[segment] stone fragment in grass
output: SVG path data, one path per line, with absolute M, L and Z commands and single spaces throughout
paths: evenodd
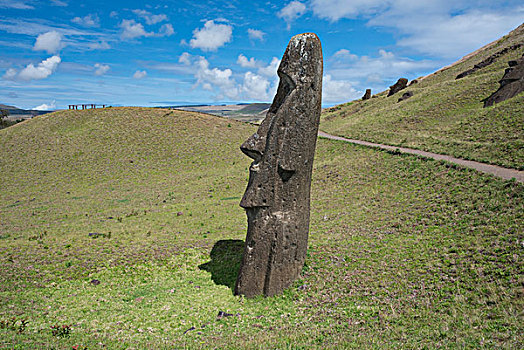
M 413 96 L 413 92 L 411 91 L 407 91 L 409 92 L 405 92 L 398 100 L 398 102 L 401 102 Z
M 94 279 L 89 282 L 94 285 L 95 285 L 95 286 L 100 284 L 102 282 L 98 281 L 100 280 Z
M 184 335 L 190 331 L 196 330 L 195 329 L 195 327 L 192 327 L 190 328 L 185 331 L 184 331 L 183 335 L 184 333 Z
M 235 316 L 232 314 L 221 311 L 219 311 L 217 316 L 217 320 L 219 320 L 223 318 L 228 317 Z
M 322 80 L 323 66 L 321 44 L 317 36 L 311 33 L 296 35 L 290 40 L 277 72 L 280 80 L 277 93 L 270 108 L 256 133 L 249 137 L 241 146 L 241 151 L 254 160 L 251 165 L 248 185 L 240 204 L 247 211 L 248 227 L 243 259 L 236 283 L 235 294 L 244 295 L 249 298 L 259 295 L 272 296 L 278 294 L 291 285 L 301 272 L 305 260 L 309 229 L 311 176 L 321 110 Z

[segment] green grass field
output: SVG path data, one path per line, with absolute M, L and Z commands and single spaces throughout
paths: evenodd
M 159 348 L 291 349 L 328 348 L 523 348 L 523 308 L 524 186 L 446 164 L 323 139 L 318 142 L 313 177 L 309 251 L 301 278 L 279 297 L 247 299 L 232 294 L 247 225 L 245 215 L 238 203 L 247 183 L 249 160 L 238 149 L 243 140 L 256 130 L 254 126 L 206 115 L 157 109 L 116 108 L 97 110 L 55 112 L 0 131 L 0 169 L 3 176 L 0 203 L 0 348 L 30 349 Z
M 524 47 L 511 51 L 500 57 L 492 64 L 462 79 L 455 80 L 456 76 L 504 48 L 524 41 L 524 25 L 513 33 L 501 39 L 494 45 L 449 68 L 430 76 L 390 97 L 386 97 L 386 93 L 382 93 L 369 100 L 352 102 L 326 109 L 323 114 L 320 129 L 326 132 L 351 138 L 412 148 L 519 169 L 524 169 L 524 94 L 487 108 L 483 108 L 483 100 L 496 91 L 509 61 L 521 57 L 524 52 Z M 397 101 L 406 91 L 413 91 L 413 97 L 399 103 Z

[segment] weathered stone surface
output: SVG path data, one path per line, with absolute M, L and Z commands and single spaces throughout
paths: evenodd
M 404 78 L 399 78 L 397 82 L 394 85 L 390 86 L 389 92 L 387 96 L 391 96 L 401 90 L 407 87 L 408 79 Z
M 409 86 L 410 86 L 414 85 L 418 83 L 418 79 L 415 79 L 411 81 L 408 85 Z
M 500 81 L 499 80 L 500 85 L 499 89 L 490 96 L 484 101 L 484 107 L 492 106 L 492 105 L 503 101 L 513 97 L 520 93 L 524 91 L 524 54 L 520 59 L 508 62 L 510 68 L 507 68 L 503 77 Z
M 413 96 L 413 92 L 411 91 L 407 91 L 409 92 L 405 92 L 402 96 L 402 97 L 399 98 L 398 101 L 399 102 L 403 101 Z
M 294 36 L 290 41 L 278 69 L 280 80 L 277 93 L 270 108 L 256 133 L 247 139 L 241 146 L 241 150 L 255 161 L 251 164 L 248 186 L 240 204 L 247 211 L 248 227 L 244 254 L 235 289 L 235 294 L 242 294 L 249 298 L 258 295 L 272 296 L 280 293 L 292 283 L 299 275 L 303 266 L 306 254 L 309 229 L 311 173 L 321 110 L 322 80 L 323 66 L 321 44 L 317 36 L 311 33 Z
M 457 75 L 455 79 L 460 79 L 465 77 L 477 71 L 478 70 L 488 66 L 495 62 L 499 57 L 504 55 L 509 52 L 512 51 L 516 50 L 522 47 L 522 43 L 518 43 L 505 48 L 491 55 L 482 61 L 477 64 L 475 64 L 473 68 L 467 70 Z
M 362 100 L 367 100 L 371 98 L 371 89 L 366 89 L 366 91 L 362 98 Z

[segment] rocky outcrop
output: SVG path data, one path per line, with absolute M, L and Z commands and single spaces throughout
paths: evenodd
M 400 78 L 394 85 L 390 86 L 388 96 L 387 94 L 388 97 L 391 96 L 401 90 L 406 88 L 407 87 L 408 79 L 404 78 Z
M 506 69 L 505 73 L 502 79 L 499 81 L 500 85 L 499 89 L 490 96 L 484 101 L 484 107 L 492 106 L 492 105 L 503 101 L 511 98 L 515 96 L 524 91 L 524 54 L 520 59 L 507 62 L 511 68 Z
M 371 89 L 366 89 L 366 91 L 362 98 L 362 100 L 367 100 L 371 98 Z
M 305 261 L 309 228 L 311 175 L 321 110 L 322 80 L 323 69 L 321 43 L 315 34 L 309 33 L 295 36 L 290 40 L 278 69 L 280 80 L 277 93 L 267 114 L 256 133 L 249 137 L 241 146 L 241 151 L 254 160 L 251 165 L 248 185 L 240 204 L 246 210 L 248 226 L 243 259 L 236 283 L 235 294 L 250 297 L 261 295 L 270 296 L 281 293 L 284 289 L 290 286 L 299 275 Z
M 518 43 L 520 44 L 515 44 L 505 48 L 495 53 L 479 63 L 474 65 L 474 67 L 463 72 L 458 75 L 455 79 L 460 79 L 473 73 L 480 69 L 481 69 L 490 65 L 496 61 L 496 59 L 505 54 L 509 52 L 517 49 L 521 47 L 523 43 Z

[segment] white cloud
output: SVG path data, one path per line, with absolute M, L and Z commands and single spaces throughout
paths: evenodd
M 111 48 L 111 47 L 106 41 L 103 41 L 99 42 L 93 42 L 88 45 L 88 48 L 91 50 L 98 50 L 98 49 L 102 50 L 106 50 Z
M 218 93 L 217 98 L 220 99 L 226 97 L 230 99 L 236 99 L 239 95 L 239 89 L 234 79 L 232 79 L 232 70 L 228 68 L 223 70 L 216 68 L 210 69 L 208 61 L 203 57 L 199 57 L 196 63 L 198 69 L 196 74 L 197 80 L 197 85 L 202 85 L 203 88 L 210 91 L 215 91 L 215 86 Z
M 253 100 L 266 101 L 270 98 L 269 94 L 270 82 L 265 78 L 259 75 L 253 73 L 249 71 L 244 74 L 244 81 L 241 90 L 244 95 L 249 99 Z
M 118 16 L 118 12 L 116 11 L 111 11 L 110 15 L 108 15 L 112 18 L 116 17 Z
M 56 100 L 54 100 L 49 104 L 44 103 L 40 105 L 33 108 L 33 110 L 43 111 L 47 111 L 56 109 Z
M 213 92 L 215 100 L 247 100 L 267 101 L 275 94 L 278 84 L 278 77 L 276 73 L 276 68 L 280 62 L 277 58 L 273 58 L 272 62 L 266 66 L 257 61 L 253 58 L 249 59 L 243 55 L 239 55 L 239 60 L 250 67 L 263 72 L 265 75 L 251 71 L 246 72 L 242 75 L 236 74 L 229 68 L 222 69 L 211 66 L 207 59 L 201 56 L 193 56 L 185 51 L 178 59 L 179 64 L 171 67 L 163 67 L 164 70 L 185 74 L 192 71 L 197 81 L 193 87 L 199 86 L 202 90 Z M 154 69 L 161 69 L 157 65 Z M 272 70 L 272 74 L 266 74 Z
M 163 24 L 160 28 L 159 32 L 159 36 L 170 36 L 174 34 L 175 33 L 172 25 L 168 23 L 167 24 Z
M 17 70 L 12 68 L 8 68 L 3 76 L 3 79 L 8 80 L 15 80 L 17 74 Z
M 182 63 L 186 65 L 190 65 L 191 63 L 190 58 L 191 60 L 191 55 L 189 53 L 185 52 L 179 57 L 178 62 L 181 63 Z
M 101 76 L 108 72 L 110 70 L 110 66 L 108 65 L 97 63 L 94 66 L 95 70 L 94 74 L 97 76 Z
M 277 77 L 277 71 L 280 64 L 280 60 L 276 57 L 273 57 L 271 62 L 267 66 L 263 66 L 258 68 L 258 74 L 268 77 Z
M 355 18 L 361 15 L 375 13 L 381 9 L 386 8 L 393 0 L 354 0 L 350 1 L 344 0 L 311 0 L 311 6 L 314 14 L 320 18 L 327 19 L 331 21 L 336 21 L 342 18 Z
M 240 54 L 237 59 L 237 64 L 244 68 L 255 68 L 257 65 L 257 63 L 253 57 L 249 59 L 245 56 L 241 54 Z
M 138 70 L 133 74 L 133 78 L 137 79 L 141 79 L 147 76 L 147 72 L 144 70 L 140 71 L 142 70 Z
M 345 49 L 339 49 L 333 56 L 333 58 L 339 60 L 354 60 L 358 59 L 358 55 L 352 54 L 349 50 Z
M 31 5 L 27 4 L 29 2 L 27 1 L 7 0 L 0 0 L 0 8 L 4 8 L 21 9 L 33 9 L 35 8 Z
M 500 37 L 521 24 L 524 17 L 524 7 L 520 1 L 506 1 L 502 2 L 459 0 L 394 0 L 311 0 L 311 9 L 317 17 L 332 21 L 336 21 L 342 18 L 366 18 L 368 26 L 392 28 L 398 38 L 397 44 L 408 48 L 415 52 L 440 58 L 451 58 L 456 59 Z
M 306 5 L 298 1 L 292 1 L 278 12 L 277 15 L 279 18 L 283 18 L 286 21 L 288 30 L 290 29 L 290 24 L 295 20 L 304 14 L 306 10 Z
M 50 54 L 58 52 L 64 46 L 62 42 L 63 36 L 59 32 L 55 31 L 50 31 L 39 35 L 36 40 L 33 50 L 40 51 L 40 50 L 45 51 Z
M 266 34 L 266 33 L 260 30 L 253 29 L 249 28 L 248 31 L 248 35 L 250 40 L 258 40 L 263 41 Z
M 97 27 L 100 25 L 100 21 L 99 17 L 95 14 L 89 14 L 83 17 L 74 17 L 71 21 L 74 23 L 87 27 Z
M 128 39 L 133 39 L 143 37 L 149 37 L 154 35 L 154 33 L 146 32 L 142 24 L 138 23 L 133 20 L 122 20 L 120 26 L 123 30 L 121 34 L 121 38 L 125 40 Z
M 322 99 L 323 103 L 338 103 L 353 100 L 359 97 L 360 93 L 354 88 L 350 82 L 342 80 L 334 80 L 331 75 L 328 74 L 323 77 L 322 92 Z
M 521 24 L 524 17 L 524 6 L 506 13 L 502 13 L 473 10 L 454 16 L 449 15 L 427 16 L 429 17 L 416 16 L 404 17 L 400 20 L 382 17 L 383 21 L 377 18 L 372 23 L 394 27 L 404 36 L 398 41 L 398 45 L 411 48 L 415 51 L 435 57 L 457 58 L 475 50 L 487 43 L 495 40 Z M 411 26 L 418 26 L 417 31 L 413 30 Z
M 151 25 L 159 23 L 167 20 L 168 19 L 167 15 L 163 14 L 154 15 L 151 13 L 145 10 L 136 9 L 131 11 L 134 13 L 145 20 L 148 25 Z
M 216 23 L 212 20 L 210 20 L 205 23 L 203 28 L 196 28 L 193 32 L 193 39 L 191 39 L 189 44 L 193 48 L 199 48 L 204 51 L 216 51 L 220 47 L 231 40 L 232 34 L 232 26 L 227 24 L 220 24 Z
M 36 67 L 31 63 L 27 66 L 17 74 L 14 69 L 9 69 L 7 73 L 9 72 L 10 79 L 24 80 L 22 81 L 38 80 L 46 78 L 52 74 L 57 68 L 61 61 L 60 57 L 55 55 L 43 61 Z
M 426 60 L 415 60 L 404 57 L 398 57 L 391 52 L 381 49 L 379 50 L 377 55 L 369 56 L 358 56 L 350 53 L 348 50 L 343 49 L 338 51 L 331 57 L 326 60 L 325 70 L 325 76 L 328 77 L 324 86 L 331 85 L 326 92 L 327 99 L 323 102 L 337 102 L 348 101 L 350 97 L 340 100 L 336 100 L 335 96 L 342 97 L 335 91 L 342 91 L 342 88 L 338 89 L 340 81 L 344 82 L 350 85 L 353 90 L 348 90 L 347 96 L 359 97 L 359 92 L 363 91 L 368 88 L 372 88 L 373 91 L 382 91 L 394 83 L 401 77 L 412 79 L 424 74 L 441 66 L 441 62 Z M 333 77 L 336 77 L 337 82 L 333 79 Z
M 68 3 L 64 1 L 58 0 L 51 0 L 51 3 L 55 6 L 63 7 L 67 7 L 68 5 Z

